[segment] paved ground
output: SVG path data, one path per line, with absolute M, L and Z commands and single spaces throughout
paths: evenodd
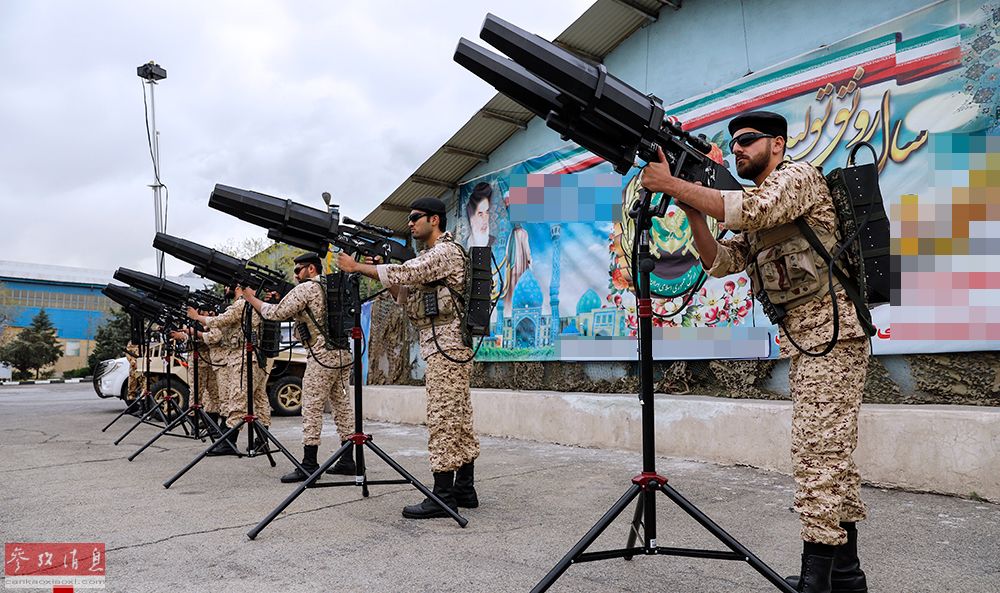
M 634 453 L 573 448 L 523 441 L 483 438 L 483 456 L 477 467 L 482 508 L 465 512 L 470 524 L 463 530 L 450 520 L 412 521 L 401 518 L 400 508 L 421 498 L 409 485 L 375 486 L 367 499 L 354 487 L 307 491 L 253 542 L 244 535 L 291 491 L 276 479 L 290 467 L 285 462 L 272 469 L 265 459 L 209 458 L 167 490 L 161 484 L 197 454 L 199 443 L 166 437 L 131 463 L 125 458 L 156 432 L 143 426 L 116 448 L 111 442 L 131 424 L 126 417 L 104 434 L 99 430 L 124 407 L 118 400 L 98 400 L 89 385 L 0 386 L 0 538 L 4 541 L 98 541 L 107 543 L 108 591 L 274 592 L 355 591 L 384 592 L 528 592 L 624 491 L 642 461 Z M 874 593 L 1000 593 L 1000 506 L 941 496 L 865 488 L 872 517 L 861 529 L 862 555 Z M 796 572 L 799 551 L 797 517 L 789 511 L 793 483 L 785 476 L 751 469 L 660 459 L 657 466 L 686 497 L 782 574 Z M 745 563 L 670 557 L 640 557 L 631 562 L 609 560 L 573 566 L 550 590 L 554 593 L 659 591 L 674 593 L 736 593 L 775 590 Z M 423 427 L 371 424 L 366 427 L 380 446 L 421 479 L 429 480 Z M 665 546 L 717 548 L 711 537 L 663 497 L 659 507 L 659 544 Z M 300 452 L 298 418 L 277 418 L 273 432 L 296 453 Z M 592 549 L 618 547 L 625 541 L 627 516 L 609 529 Z M 370 479 L 395 476 L 379 461 L 370 461 Z M 320 455 L 332 453 L 333 438 L 326 438 Z

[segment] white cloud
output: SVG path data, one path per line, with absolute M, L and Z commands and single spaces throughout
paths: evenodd
M 0 207 L 5 225 L 0 250 L 2 259 L 108 268 L 122 266 L 152 268 L 152 173 L 145 136 L 141 85 L 134 68 L 153 58 L 168 70 L 168 78 L 156 88 L 156 113 L 160 136 L 162 180 L 170 187 L 169 232 L 211 246 L 228 238 L 264 234 L 261 230 L 206 207 L 214 183 L 227 183 L 319 205 L 321 191 L 331 191 L 347 216 L 360 217 L 370 211 L 491 97 L 494 90 L 451 61 L 459 36 L 475 39 L 488 11 L 550 39 L 559 33 L 591 5 L 591 0 L 485 2 L 436 0 L 382 3 L 248 1 L 172 2 L 91 0 L 87 2 L 43 1 L 0 3 L 0 128 L 5 136 L 0 146 Z M 177 273 L 188 267 L 168 257 L 168 272 Z

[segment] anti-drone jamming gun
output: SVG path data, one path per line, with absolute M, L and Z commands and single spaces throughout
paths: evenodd
M 153 322 L 165 328 L 173 328 L 181 326 L 186 322 L 186 318 L 182 311 L 131 288 L 109 284 L 102 291 L 106 296 L 123 307 L 125 311 L 133 315 Z
M 153 242 L 153 247 L 171 255 L 194 266 L 194 273 L 225 286 L 238 285 L 255 289 L 259 292 L 276 292 L 282 296 L 291 290 L 292 286 L 281 274 L 267 267 L 245 259 L 239 259 L 193 242 L 163 233 L 157 233 Z
M 125 268 L 120 268 L 114 273 L 114 278 L 150 295 L 158 301 L 182 310 L 189 306 L 199 310 L 221 312 L 224 302 L 221 298 L 206 290 L 193 291 L 187 286 L 164 279 L 157 276 Z
M 327 211 L 253 191 L 217 184 L 210 197 L 208 206 L 268 230 L 268 238 L 323 255 L 331 244 L 352 255 L 377 256 L 384 260 L 405 261 L 413 257 L 412 251 L 407 247 L 391 239 L 392 230 L 340 216 L 339 207 L 333 206 Z
M 646 95 L 610 74 L 602 64 L 591 64 L 552 43 L 489 14 L 482 27 L 481 38 L 509 56 L 509 60 L 462 38 L 454 55 L 455 61 L 543 120 L 566 140 L 572 140 L 610 163 L 616 172 L 624 174 L 635 165 L 636 156 L 646 162 L 658 161 L 657 148 L 662 148 L 675 176 L 718 189 L 740 189 L 741 185 L 726 168 L 707 158 L 712 146 L 705 138 L 691 135 L 665 115 L 661 100 L 653 95 Z M 661 200 L 664 211 L 668 200 Z

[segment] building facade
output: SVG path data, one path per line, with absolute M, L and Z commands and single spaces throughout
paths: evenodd
M 10 318 L 9 326 L 5 328 L 0 340 L 8 340 L 29 325 L 34 317 L 44 308 L 55 327 L 63 355 L 51 369 L 56 377 L 67 371 L 87 366 L 87 359 L 95 347 L 95 334 L 116 305 L 100 292 L 109 283 L 121 284 L 112 279 L 113 271 L 20 262 L 0 261 L 0 306 Z M 174 277 L 169 279 L 198 289 L 207 284 L 203 279 L 195 277 Z

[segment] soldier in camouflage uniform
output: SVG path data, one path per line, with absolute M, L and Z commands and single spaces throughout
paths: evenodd
M 220 413 L 221 405 L 218 384 L 217 362 L 213 361 L 213 353 L 209 345 L 199 341 L 197 345 L 198 359 L 198 386 L 199 400 L 207 415 L 218 425 L 221 421 Z
M 212 360 L 212 354 L 210 346 L 201 340 L 196 342 L 198 380 L 197 385 L 199 402 L 210 419 L 217 425 L 221 423 L 220 411 L 221 407 L 218 386 L 218 364 Z M 188 341 L 192 332 L 189 328 L 187 331 L 175 331 L 170 334 L 176 341 Z M 193 383 L 195 363 L 193 356 L 187 370 L 187 380 L 189 386 Z M 199 315 L 215 315 L 210 311 L 198 310 Z
M 131 342 L 126 345 L 125 352 L 126 358 L 129 365 L 129 372 L 127 382 L 126 401 L 131 404 L 136 398 L 141 397 L 145 390 L 145 378 L 144 369 L 140 368 L 138 363 L 139 351 L 139 346 Z
M 859 495 L 860 476 L 852 458 L 857 442 L 857 424 L 869 355 L 869 343 L 848 296 L 837 283 L 831 296 L 825 266 L 791 222 L 801 216 L 819 236 L 835 242 L 837 225 L 832 199 L 822 173 L 809 163 L 784 161 L 787 124 L 782 116 L 767 112 L 753 112 L 736 117 L 729 125 L 738 174 L 756 183 L 756 188 L 722 192 L 674 178 L 661 152 L 661 161 L 645 167 L 640 182 L 647 189 L 673 196 L 690 220 L 695 245 L 710 276 L 720 277 L 750 269 L 751 281 L 761 283 L 772 301 L 788 303 L 781 343 L 782 356 L 791 358 L 789 382 L 793 398 L 792 453 L 796 485 L 795 508 L 800 515 L 803 550 L 801 575 L 788 580 L 799 591 L 810 593 L 866 593 L 866 578 L 858 560 L 856 523 L 867 516 Z M 814 352 L 824 347 L 833 335 L 833 297 L 839 306 L 839 340 L 831 352 L 823 357 L 806 356 L 788 346 L 791 337 L 801 348 Z M 704 219 L 707 213 L 738 233 L 733 238 L 716 242 Z
M 229 429 L 235 426 L 247 415 L 245 335 L 243 329 L 244 324 L 245 300 L 237 297 L 225 311 L 216 316 L 201 315 L 192 308 L 188 308 L 188 316 L 201 323 L 207 331 L 199 332 L 199 338 L 211 348 L 213 364 L 217 364 L 217 383 L 220 399 L 220 410 Z M 270 426 L 270 406 L 266 393 L 268 368 L 263 369 L 257 364 L 255 355 L 252 366 L 254 414 L 265 427 Z M 251 310 L 253 331 L 260 337 L 262 318 Z M 220 446 L 211 450 L 210 454 L 235 454 L 233 447 Z M 239 434 L 233 433 L 229 439 L 234 445 Z
M 353 426 L 353 414 L 348 395 L 352 359 L 345 340 L 339 345 L 327 339 L 325 279 L 321 276 L 322 264 L 318 254 L 307 253 L 295 258 L 294 274 L 298 284 L 278 304 L 267 304 L 258 299 L 252 289 L 243 289 L 241 295 L 267 320 L 282 321 L 295 318 L 297 338 L 309 351 L 302 383 L 303 459 L 301 469 L 297 468 L 280 478 L 283 483 L 302 482 L 319 467 L 317 456 L 322 431 L 324 406 L 328 400 L 332 405 L 332 413 L 341 444 L 346 442 Z M 355 475 L 356 468 L 351 451 L 341 456 L 328 473 L 347 475 Z
M 342 271 L 359 272 L 382 283 L 403 307 L 419 333 L 421 354 L 426 362 L 427 423 L 429 431 L 428 447 L 434 480 L 433 492 L 449 506 L 478 507 L 478 498 L 474 486 L 474 462 L 480 451 L 479 442 L 473 430 L 470 390 L 472 350 L 462 336 L 462 308 L 455 295 L 463 295 L 466 269 L 466 254 L 445 229 L 446 206 L 438 198 L 420 198 L 412 204 L 409 225 L 413 237 L 426 247 L 417 257 L 402 264 L 381 264 L 377 266 L 358 262 L 342 253 L 337 261 Z M 445 517 L 449 516 L 429 498 L 420 503 L 403 508 L 403 516 L 409 518 Z M 427 293 L 436 294 L 439 313 L 436 317 L 428 316 L 423 306 Z

